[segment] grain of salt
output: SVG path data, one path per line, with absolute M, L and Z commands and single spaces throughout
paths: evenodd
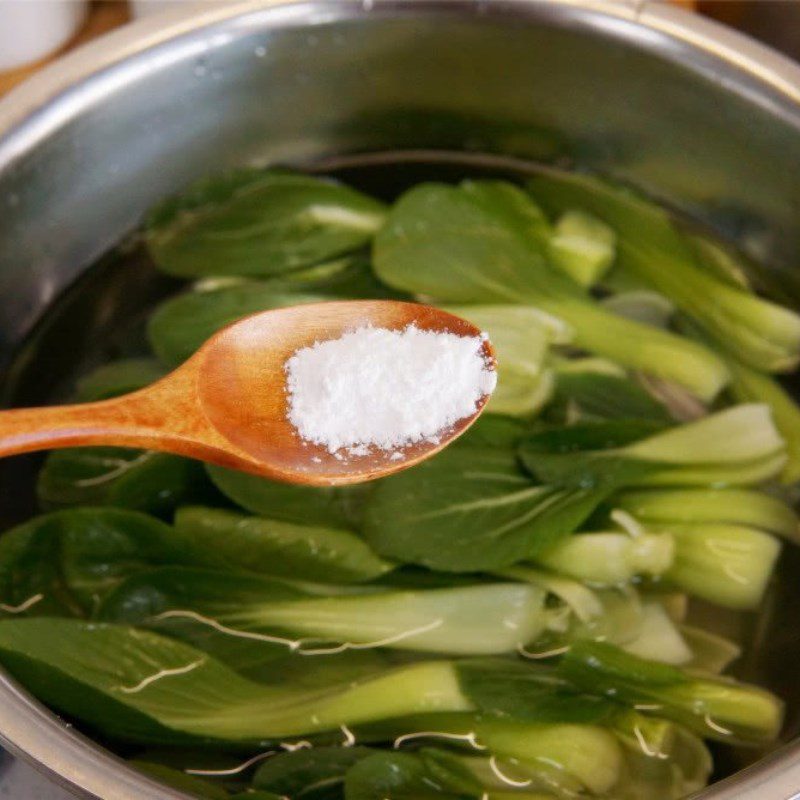
M 289 420 L 304 440 L 324 446 L 333 454 L 359 456 L 368 454 L 371 448 L 394 452 L 388 457 L 397 458 L 397 449 L 422 440 L 438 441 L 438 436 L 460 420 L 473 414 L 480 401 L 494 390 L 497 380 L 494 365 L 487 362 L 483 352 L 484 337 L 459 336 L 453 333 L 424 331 L 412 325 L 400 331 L 371 327 L 359 328 L 337 339 L 318 342 L 295 352 L 286 363 Z

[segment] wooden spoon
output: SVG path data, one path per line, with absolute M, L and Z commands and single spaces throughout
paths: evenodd
M 444 431 L 438 444 L 424 441 L 402 449 L 403 459 L 393 460 L 383 451 L 339 461 L 326 448 L 303 441 L 288 420 L 284 364 L 295 351 L 320 340 L 337 339 L 347 331 L 364 325 L 400 330 L 412 323 L 421 329 L 475 337 L 481 332 L 465 320 L 429 306 L 391 301 L 356 301 L 308 304 L 253 314 L 219 331 L 178 369 L 145 389 L 113 399 L 95 403 L 0 411 L 0 457 L 37 450 L 92 445 L 125 446 L 165 451 L 297 484 L 328 485 L 362 482 L 402 470 L 436 453 L 468 428 L 479 415 L 488 398 L 482 398 L 473 416 L 461 420 L 450 430 Z M 490 343 L 484 342 L 484 355 L 494 358 Z

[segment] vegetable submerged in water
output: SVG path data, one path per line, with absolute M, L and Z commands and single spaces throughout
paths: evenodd
M 36 485 L 43 513 L 0 536 L 0 663 L 47 704 L 118 745 L 140 770 L 197 797 L 276 800 L 539 800 L 573 798 L 674 800 L 705 787 L 713 767 L 704 739 L 765 747 L 779 737 L 783 704 L 769 692 L 721 674 L 747 645 L 697 626 L 690 597 L 740 612 L 758 608 L 766 599 L 782 542 L 800 542 L 797 517 L 786 500 L 797 477 L 797 407 L 771 373 L 791 368 L 800 353 L 798 317 L 751 292 L 742 261 L 729 249 L 679 225 L 659 207 L 595 178 L 547 172 L 527 187 L 491 180 L 415 185 L 390 206 L 333 181 L 285 172 L 248 170 L 204 181 L 153 212 L 144 240 L 159 269 L 195 282 L 157 307 L 146 326 L 151 352 L 102 366 L 75 387 L 81 399 L 110 397 L 142 386 L 186 359 L 216 330 L 248 312 L 334 298 L 423 297 L 487 330 L 497 349 L 499 383 L 486 413 L 450 448 L 416 467 L 372 484 L 331 488 L 293 486 L 161 454 L 112 448 L 69 449 L 48 455 Z

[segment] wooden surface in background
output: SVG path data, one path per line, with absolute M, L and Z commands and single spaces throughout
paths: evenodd
M 69 50 L 121 25 L 130 19 L 127 4 L 121 0 L 97 0 L 91 4 L 82 29 L 63 47 L 46 58 L 10 71 L 0 72 L 0 95 L 7 92 L 39 69 Z

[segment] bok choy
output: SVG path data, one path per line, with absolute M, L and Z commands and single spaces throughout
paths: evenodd
M 674 334 L 627 320 L 603 309 L 570 276 L 550 264 L 547 255 L 547 224 L 538 208 L 518 187 L 500 181 L 467 181 L 456 187 L 426 183 L 409 190 L 391 209 L 386 223 L 375 236 L 374 263 L 378 276 L 392 287 L 424 295 L 446 303 L 479 303 L 494 302 L 533 305 L 562 319 L 575 330 L 575 345 L 615 360 L 629 368 L 641 369 L 678 382 L 703 399 L 712 399 L 728 381 L 727 367 L 707 349 Z
M 782 542 L 800 542 L 795 509 L 800 418 L 789 390 L 768 373 L 790 370 L 800 357 L 800 316 L 754 293 L 746 259 L 642 198 L 590 177 L 542 171 L 527 190 L 508 181 L 483 179 L 413 185 L 391 205 L 333 180 L 283 171 L 246 170 L 203 181 L 153 211 L 142 238 L 157 269 L 188 280 L 122 341 L 102 345 L 117 356 L 75 381 L 73 397 L 90 402 L 141 388 L 189 358 L 214 331 L 250 312 L 330 299 L 393 298 L 436 302 L 487 331 L 498 355 L 499 385 L 484 415 L 445 451 L 402 473 L 357 487 L 294 486 L 162 454 L 116 448 L 65 449 L 48 455 L 37 481 L 38 504 L 45 511 L 0 536 L 0 664 L 43 701 L 156 779 L 207 800 L 676 800 L 705 786 L 713 769 L 705 740 L 764 748 L 779 737 L 783 711 L 779 697 L 722 674 L 746 649 L 729 631 L 753 628 L 747 617 L 723 631 L 697 621 L 701 604 L 747 614 L 766 604 Z
M 490 583 L 454 588 L 413 591 L 384 590 L 326 596 L 289 591 L 276 581 L 199 569 L 165 568 L 136 575 L 108 596 L 99 612 L 102 619 L 143 625 L 181 617 L 199 621 L 233 636 L 260 638 L 302 652 L 321 652 L 368 647 L 381 647 L 458 655 L 515 652 L 518 647 L 538 637 L 548 621 L 543 607 L 545 592 L 534 585 L 517 583 Z
M 642 425 L 630 423 L 607 423 L 548 429 L 529 435 L 520 446 L 520 457 L 527 468 L 540 479 L 556 486 L 593 487 L 601 486 L 614 487 L 652 485 L 701 485 L 713 486 L 758 484 L 778 475 L 786 462 L 786 446 L 774 425 L 768 406 L 748 404 L 726 409 L 693 422 L 650 435 Z
M 692 246 L 666 211 L 631 193 L 591 176 L 548 172 L 539 175 L 531 181 L 530 188 L 537 200 L 552 210 L 578 209 L 594 214 L 612 227 L 617 235 L 618 256 L 625 270 L 663 294 L 694 319 L 719 345 L 758 369 L 769 371 L 791 371 L 800 359 L 800 316 L 789 310 L 758 297 L 746 288 L 707 270 L 696 259 Z

